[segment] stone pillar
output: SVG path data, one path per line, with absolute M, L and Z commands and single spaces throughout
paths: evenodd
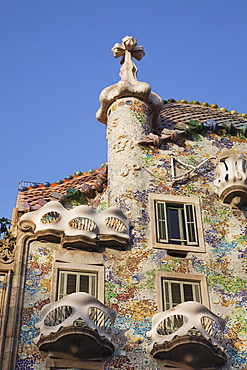
M 136 143 L 145 139 L 148 133 L 150 133 L 152 126 L 152 112 L 148 105 L 139 99 L 134 97 L 129 98 L 121 98 L 116 100 L 108 109 L 107 131 L 108 147 L 108 175 L 109 205 L 118 205 L 120 196 L 129 191 L 134 192 L 137 190 L 142 191 L 148 186 L 148 173 L 143 170 L 143 158 L 142 147 Z
M 146 139 L 147 136 L 157 124 L 157 118 L 163 103 L 160 97 L 152 92 L 149 84 L 137 80 L 137 68 L 131 59 L 133 57 L 140 61 L 145 54 L 142 46 L 137 46 L 137 40 L 130 36 L 127 36 L 122 40 L 122 44 L 115 44 L 112 50 L 114 57 L 122 57 L 120 73 L 121 80 L 116 84 L 108 87 L 103 90 L 100 95 L 100 100 L 101 106 L 96 115 L 97 119 L 107 125 L 108 153 L 108 178 L 109 206 L 118 206 L 124 211 L 123 201 L 127 202 L 128 194 L 138 191 L 142 191 L 148 188 L 150 175 L 143 168 L 143 149 L 137 143 Z

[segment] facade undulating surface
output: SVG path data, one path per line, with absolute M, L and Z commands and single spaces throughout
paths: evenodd
M 247 155 L 246 118 L 211 107 L 172 101 L 164 104 L 158 96 L 151 92 L 149 85 L 137 81 L 131 57 L 142 59 L 134 38 L 126 38 L 113 49 L 114 56 L 124 56 L 120 82 L 101 92 L 101 107 L 96 117 L 107 125 L 108 155 L 108 178 L 106 165 L 92 174 L 79 173 L 61 183 L 41 185 L 36 184 L 20 190 L 13 222 L 12 236 L 17 236 L 14 259 L 4 260 L 3 250 L 11 254 L 11 247 L 1 244 L 1 270 L 2 292 L 1 326 L 2 370 L 79 369 L 202 369 L 247 370 L 247 222 L 247 171 L 245 161 Z M 103 303 L 106 307 L 94 305 L 86 314 L 80 312 L 72 325 L 65 323 L 73 312 L 80 311 L 73 302 L 60 311 L 54 308 L 44 315 L 44 325 L 51 331 L 49 335 L 41 330 L 42 309 L 71 293 L 85 291 Z M 187 301 L 195 301 L 201 304 L 201 324 L 192 322 L 197 313 L 195 304 L 191 314 L 174 313 L 175 307 Z M 165 319 L 155 328 L 154 315 L 163 311 L 171 315 L 171 319 Z M 190 319 L 192 323 L 187 333 L 178 332 Z M 221 318 L 225 321 L 224 338 L 220 334 Z M 152 330 L 164 341 L 161 345 L 153 336 Z M 216 319 L 209 318 L 209 310 Z M 90 348 L 86 354 L 82 347 Z

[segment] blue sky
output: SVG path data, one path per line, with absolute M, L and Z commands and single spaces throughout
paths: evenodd
M 164 99 L 170 98 L 205 101 L 210 104 L 215 103 L 230 110 L 234 109 L 241 113 L 247 113 L 247 26 L 247 0 L 178 0 L 174 1 L 160 0 L 91 1 L 79 0 L 1 0 L 0 5 L 0 140 L 1 162 L 0 217 L 10 217 L 15 203 L 19 181 L 54 182 L 78 171 L 85 171 L 98 168 L 100 164 L 107 161 L 107 143 L 105 139 L 105 126 L 96 120 L 95 113 L 99 107 L 98 94 L 106 87 L 119 81 L 119 60 L 113 58 L 110 49 L 126 35 L 133 35 L 144 48 L 146 54 L 142 61 L 136 63 L 139 70 L 138 79 L 149 83 L 154 91 Z

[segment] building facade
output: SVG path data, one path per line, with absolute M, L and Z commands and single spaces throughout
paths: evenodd
M 151 91 L 150 85 L 137 80 L 137 69 L 132 59 L 142 60 L 144 50 L 133 37 L 126 36 L 120 44 L 115 44 L 112 50 L 115 57 L 122 57 L 119 83 L 104 89 L 100 95 L 100 108 L 95 117 L 106 126 L 106 137 L 108 141 L 108 163 L 88 173 L 78 172 L 52 184 L 20 183 L 16 207 L 13 212 L 12 229 L 1 241 L 0 250 L 1 366 L 2 370 L 25 369 L 41 370 L 60 369 L 154 369 L 207 369 L 247 369 L 247 280 L 246 273 L 247 251 L 246 228 L 247 208 L 247 116 L 205 103 L 169 100 L 165 101 Z

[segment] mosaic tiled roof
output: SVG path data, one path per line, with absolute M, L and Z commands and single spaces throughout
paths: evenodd
M 103 167 L 96 170 L 91 173 L 83 173 L 79 175 L 68 176 L 72 178 L 70 179 L 58 180 L 62 184 L 54 183 L 50 184 L 46 183 L 42 184 L 21 182 L 17 198 L 16 206 L 19 211 L 30 211 L 35 210 L 39 208 L 44 205 L 47 201 L 59 199 L 59 195 L 63 196 L 67 194 L 72 188 L 75 192 L 77 188 L 86 197 L 92 198 L 96 196 L 96 192 L 102 192 L 103 187 L 107 180 L 107 164 Z
M 48 183 L 40 184 L 23 182 L 19 188 L 16 207 L 21 211 L 31 211 L 39 208 L 48 201 L 52 200 L 59 200 L 59 195 L 63 196 L 68 195 L 70 191 L 80 191 L 85 197 L 94 198 L 98 192 L 103 191 L 103 185 L 107 183 L 107 166 L 94 171 L 90 170 L 88 174 L 79 172 L 72 176 L 68 176 L 69 179 L 59 180 L 61 184 L 55 183 L 50 184 Z M 208 107 L 206 102 L 199 106 L 199 102 L 191 103 L 184 101 L 177 102 L 173 100 L 166 102 L 160 113 L 160 120 L 159 125 L 161 130 L 164 128 L 173 129 L 175 125 L 183 124 L 187 125 L 191 122 L 198 122 L 205 125 L 207 121 L 215 122 L 216 126 L 225 127 L 229 133 L 240 131 L 245 136 L 247 136 L 247 114 L 239 114 L 235 111 L 228 112 L 225 108 L 220 108 L 215 104 Z M 56 198 L 54 199 L 54 193 Z
M 236 111 L 229 112 L 224 108 L 217 108 L 217 105 L 213 105 L 216 107 L 210 107 L 196 104 L 192 104 L 177 102 L 168 103 L 169 103 L 165 104 L 160 114 L 160 125 L 163 127 L 172 127 L 176 124 L 184 123 L 188 124 L 190 120 L 197 121 L 203 123 L 210 119 L 216 122 L 219 126 L 225 124 L 232 124 L 235 128 L 240 130 L 245 125 L 247 125 L 247 121 L 245 118 L 246 114 L 238 115 Z

